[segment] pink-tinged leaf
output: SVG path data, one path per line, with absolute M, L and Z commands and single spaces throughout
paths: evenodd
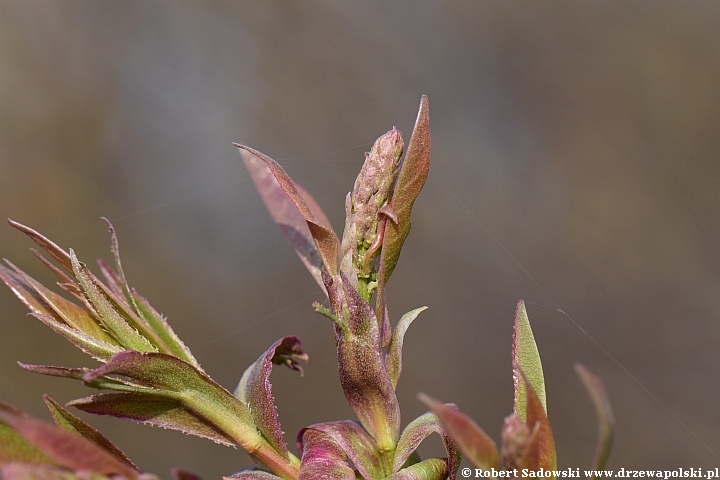
M 109 440 L 101 434 L 94 428 L 79 418 L 68 411 L 48 396 L 44 394 L 43 398 L 51 413 L 57 425 L 65 430 L 76 433 L 87 439 L 112 455 L 121 462 L 138 469 L 123 452 Z
M 13 227 L 25 234 L 38 245 L 51 255 L 68 273 L 72 273 L 72 267 L 70 257 L 68 253 L 53 242 L 31 228 L 10 219 L 8 219 L 8 223 Z
M 48 289 L 47 288 L 10 262 L 6 260 L 6 263 L 20 276 L 27 286 L 31 287 L 44 302 L 52 311 L 52 316 L 60 320 L 69 326 L 95 339 L 108 343 L 117 345 L 108 334 L 104 332 L 96 320 L 83 308 L 69 301 Z M 33 313 L 39 313 L 48 314 L 40 311 Z
M 580 377 L 594 405 L 597 414 L 598 422 L 598 442 L 592 466 L 592 470 L 600 470 L 604 469 L 610 453 L 613 444 L 615 421 L 610 401 L 605 388 L 601 380 L 581 364 L 575 363 L 575 370 Z
M 442 404 L 436 400 L 424 394 L 419 394 L 419 398 L 437 417 L 448 434 L 456 443 L 470 463 L 477 467 L 485 470 L 498 469 L 500 465 L 498 452 L 494 442 L 474 421 L 453 407 Z
M 374 314 L 369 304 L 361 298 L 358 292 L 351 287 L 342 273 L 340 275 L 346 306 L 347 317 L 344 321 L 347 329 L 336 328 L 337 353 L 341 383 L 347 400 L 365 429 L 374 437 L 381 452 L 393 452 L 399 435 L 400 421 L 400 411 L 398 401 L 384 359 L 384 355 L 380 347 L 379 328 Z
M 542 468 L 546 470 L 555 470 L 557 466 L 555 445 L 551 427 L 546 414 L 545 407 L 536 393 L 533 386 L 523 370 L 518 368 L 517 370 L 524 384 L 527 398 L 525 423 L 532 432 L 532 437 L 525 456 L 524 465 L 528 468 L 536 470 Z
M 30 248 L 30 251 L 50 270 L 57 276 L 60 281 L 56 284 L 69 293 L 77 299 L 84 303 L 86 301 L 82 295 L 82 292 L 78 285 L 72 279 L 53 263 L 48 260 L 34 248 Z
M 403 244 L 411 228 L 411 213 L 412 207 L 427 178 L 429 171 L 431 145 L 429 119 L 429 106 L 427 96 L 422 95 L 418 114 L 405 157 L 400 170 L 389 205 L 387 210 L 392 211 L 395 218 L 386 220 L 378 278 L 378 286 L 376 314 L 380 316 L 384 310 L 385 306 L 384 294 L 385 286 L 392 273 L 398 261 Z
M 102 340 L 98 340 L 67 324 L 59 314 L 46 301 L 21 275 L 0 265 L 0 277 L 30 310 L 31 314 L 53 329 L 57 333 L 65 337 L 72 343 L 86 353 L 99 360 L 105 360 L 122 349 L 114 341 L 101 331 Z M 65 315 L 73 315 L 69 308 L 65 310 Z
M 527 397 L 520 372 L 521 369 L 529 380 L 546 413 L 547 411 L 544 378 L 541 360 L 525 308 L 524 302 L 520 300 L 517 305 L 514 323 L 512 349 L 514 393 L 514 411 L 521 419 L 526 420 L 526 409 Z
M 252 444 L 256 446 L 261 439 L 252 422 L 251 415 L 246 406 L 208 376 L 191 365 L 175 357 L 158 353 L 141 353 L 134 351 L 125 351 L 115 355 L 104 365 L 85 375 L 84 381 L 91 382 L 101 377 L 124 378 L 136 385 L 134 397 L 118 395 L 115 406 L 112 397 L 104 399 L 102 395 L 69 403 L 86 411 L 91 408 L 99 411 L 91 412 L 101 414 L 104 408 L 108 415 L 125 416 L 142 421 L 152 421 L 152 413 L 159 415 L 167 409 L 168 415 L 162 418 L 163 427 L 184 431 L 184 422 L 188 416 L 195 416 L 197 424 L 206 424 L 242 446 Z M 146 397 L 146 406 L 138 399 Z
M 447 460 L 438 458 L 431 458 L 405 468 L 394 474 L 386 478 L 386 480 L 443 480 L 447 478 L 455 478 L 448 476 L 449 472 Z
M 229 477 L 223 477 L 223 480 L 283 480 L 278 476 L 264 471 L 256 470 L 252 470 L 248 471 L 242 471 L 235 474 Z
M 78 478 L 74 473 L 62 468 L 49 465 L 18 463 L 13 463 L 0 467 L 0 477 L 4 480 L 78 480 Z M 104 479 L 107 477 L 94 476 L 92 480 L 99 480 Z
M 330 437 L 324 433 L 311 428 L 306 428 L 301 432 L 302 438 L 302 456 L 298 480 L 356 480 L 355 472 L 349 464 L 349 459 L 340 446 Z
M 402 351 L 404 335 L 410 325 L 421 312 L 427 309 L 427 307 L 419 307 L 407 313 L 401 318 L 393 332 L 387 359 L 387 369 L 394 389 L 396 387 L 402 371 Z
M 17 462 L 39 464 L 54 464 L 53 460 L 6 423 L 0 421 L 0 467 Z M 0 411 L 19 416 L 27 416 L 25 413 L 6 403 L 0 401 Z
M 449 480 L 454 480 L 456 472 L 461 460 L 461 454 L 456 444 L 446 431 L 435 414 L 428 412 L 412 421 L 404 430 L 401 435 L 398 442 L 394 460 L 393 471 L 396 472 L 404 465 L 423 440 L 433 433 L 437 433 L 441 436 L 448 458 L 446 466 Z M 447 404 L 442 406 L 444 407 L 457 410 L 457 407 L 451 404 Z
M 232 446 L 236 444 L 228 434 L 185 406 L 181 401 L 166 396 L 154 395 L 150 393 L 107 393 L 90 396 L 72 401 L 67 404 L 87 413 L 127 419 L 146 424 L 180 431 L 184 433 L 212 440 L 217 443 L 228 446 Z
M 26 364 L 21 362 L 17 362 L 20 367 L 28 371 L 35 373 L 64 378 L 70 378 L 79 380 L 83 379 L 84 375 L 91 371 L 93 369 L 85 368 L 74 368 L 40 365 Z
M 130 382 L 120 378 L 98 377 L 89 382 L 85 380 L 85 376 L 93 369 L 85 368 L 72 368 L 42 365 L 34 365 L 17 362 L 19 366 L 28 371 L 35 373 L 63 378 L 69 378 L 84 381 L 86 386 L 98 389 L 108 389 L 124 391 L 133 391 L 137 390 L 136 386 Z
M 348 458 L 363 478 L 382 478 L 383 471 L 376 445 L 371 436 L 356 422 L 347 420 L 317 424 L 302 430 L 298 435 L 298 448 L 300 452 L 304 451 L 303 439 L 305 430 L 310 429 L 323 433 L 333 440 Z
M 314 200 L 307 201 L 302 194 L 308 194 L 304 190 L 300 191 L 292 180 L 277 162 L 258 151 L 246 146 L 235 144 L 240 150 L 240 154 L 273 218 L 282 230 L 319 285 L 323 285 L 319 273 L 323 265 L 333 275 L 337 274 L 339 249 L 339 241 L 326 218 Z M 308 233 L 303 227 L 298 215 L 302 217 L 316 248 L 309 242 Z M 278 189 L 282 191 L 290 203 L 283 199 Z M 271 182 L 268 172 L 275 178 L 275 183 Z M 321 264 L 317 260 L 316 254 L 320 256 Z
M 299 360 L 307 361 L 308 357 L 302 348 L 300 341 L 295 337 L 290 336 L 278 340 L 245 371 L 234 395 L 249 408 L 254 423 L 258 429 L 276 450 L 287 457 L 288 449 L 283 437 L 283 432 L 279 420 L 269 379 L 273 364 L 283 364 L 294 370 L 299 371 L 302 375 L 302 369 L 299 364 Z
M 0 266 L 0 278 L 31 312 L 49 316 L 57 316 L 53 310 L 38 293 L 34 288 L 30 285 L 19 275 L 13 271 L 1 265 Z M 57 318 L 58 322 L 62 319 Z
M 0 410 L 0 420 L 14 429 L 59 465 L 74 471 L 83 470 L 104 475 L 120 474 L 130 478 L 136 478 L 139 472 L 132 466 L 119 460 L 109 453 L 95 444 L 79 435 L 61 429 L 55 426 L 24 415 L 20 415 L 4 410 Z

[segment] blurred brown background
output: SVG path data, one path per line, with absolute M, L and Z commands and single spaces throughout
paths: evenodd
M 289 441 L 306 424 L 352 417 L 338 384 L 330 322 L 310 311 L 310 303 L 323 297 L 263 208 L 231 142 L 246 143 L 274 157 L 318 199 L 339 231 L 343 221 L 343 200 L 372 141 L 396 124 L 409 138 L 421 93 L 429 95 L 433 141 L 432 172 L 414 211 L 413 229 L 389 288 L 390 313 L 394 319 L 413 307 L 429 305 L 405 336 L 405 367 L 399 389 L 404 425 L 424 410 L 414 396 L 420 391 L 457 404 L 495 438 L 512 404 L 510 349 L 512 320 L 517 299 L 525 299 L 545 366 L 549 407 L 561 467 L 589 467 L 596 435 L 594 412 L 571 365 L 584 362 L 606 382 L 619 424 L 610 468 L 717 467 L 720 463 L 720 140 L 720 4 L 716 2 L 455 2 L 451 3 L 351 2 L 0 2 L 0 215 L 29 224 L 89 261 L 109 254 L 109 238 L 99 216 L 114 221 L 129 281 L 165 315 L 214 379 L 233 390 L 244 369 L 277 338 L 291 334 L 300 337 L 311 357 L 304 378 L 283 370 L 272 375 L 280 414 Z M 0 398 L 48 419 L 41 396 L 45 392 L 62 402 L 94 393 L 76 382 L 35 376 L 20 369 L 14 361 L 86 367 L 95 364 L 26 313 L 8 289 L 0 289 Z M 167 478 L 173 465 L 215 478 L 250 464 L 246 454 L 182 434 L 105 418 L 89 418 L 143 468 Z M 0 254 L 48 283 L 54 280 L 27 251 L 31 241 L 9 227 L 0 227 Z M 422 448 L 425 455 L 441 453 L 435 438 Z M 587 335 L 558 310 L 566 312 Z

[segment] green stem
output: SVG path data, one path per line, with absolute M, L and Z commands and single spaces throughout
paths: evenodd
M 198 398 L 189 399 L 185 398 L 186 404 L 211 423 L 219 427 L 238 445 L 255 459 L 265 465 L 277 475 L 287 480 L 296 480 L 299 475 L 300 460 L 290 452 L 286 455 L 277 451 L 258 431 L 249 418 L 249 412 L 241 404 L 233 402 L 229 404 L 229 408 L 208 408 L 206 403 Z
M 257 431 L 249 432 L 247 428 L 243 426 L 227 431 L 234 441 L 256 460 L 260 462 L 270 469 L 275 474 L 287 480 L 296 480 L 299 475 L 300 460 L 296 456 L 289 452 L 287 457 L 280 453 L 261 436 Z

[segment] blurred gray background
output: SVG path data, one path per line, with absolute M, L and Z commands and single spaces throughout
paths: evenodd
M 233 390 L 244 369 L 278 337 L 296 334 L 311 355 L 304 379 L 284 369 L 273 373 L 274 393 L 289 442 L 305 424 L 353 417 L 338 384 L 331 325 L 309 307 L 323 296 L 264 209 L 230 142 L 246 143 L 272 156 L 323 205 L 338 231 L 343 226 L 343 200 L 373 140 L 395 125 L 409 138 L 421 93 L 429 95 L 433 144 L 431 174 L 413 212 L 413 229 L 388 290 L 392 319 L 417 306 L 429 305 L 405 336 L 405 368 L 398 390 L 405 424 L 425 410 L 415 398 L 419 390 L 458 405 L 498 441 L 502 420 L 512 409 L 511 326 L 517 299 L 525 299 L 545 367 L 549 408 L 561 467 L 589 467 L 596 435 L 594 410 L 571 366 L 579 360 L 605 380 L 617 416 L 617 438 L 609 467 L 665 469 L 720 466 L 720 115 L 720 4 L 716 2 L 283 2 L 0 2 L 0 214 L 33 226 L 90 263 L 98 256 L 110 258 L 108 234 L 99 216 L 115 222 L 128 279 L 171 323 L 215 380 Z M 72 366 L 96 364 L 26 313 L 8 289 L 0 289 L 0 398 L 46 419 L 43 392 L 62 402 L 94 393 L 80 384 L 26 373 L 14 361 Z M 193 470 L 209 479 L 233 473 L 251 462 L 246 454 L 180 433 L 93 416 L 91 421 L 143 468 L 167 478 L 173 465 Z M 0 254 L 47 283 L 55 280 L 28 252 L 29 240 L 8 226 L 0 227 Z M 425 455 L 442 453 L 437 437 L 422 447 Z

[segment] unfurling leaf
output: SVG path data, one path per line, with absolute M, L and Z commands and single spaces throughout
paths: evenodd
M 308 357 L 303 350 L 299 340 L 295 337 L 286 337 L 277 341 L 254 363 L 245 371 L 235 392 L 235 396 L 249 408 L 254 424 L 276 450 L 287 457 L 288 449 L 283 437 L 283 432 L 280 424 L 269 378 L 273 364 L 284 364 L 293 370 L 299 371 L 302 375 L 302 368 L 298 365 L 298 360 L 307 361 Z
M 61 279 L 60 286 L 82 303 L 83 308 L 48 289 L 21 270 L 7 261 L 12 270 L 0 266 L 0 277 L 31 311 L 34 316 L 70 341 L 76 346 L 96 359 L 105 362 L 114 354 L 124 350 L 134 350 L 142 352 L 159 352 L 174 355 L 199 369 L 201 368 L 188 349 L 178 338 L 164 319 L 136 292 L 128 286 L 120 261 L 118 242 L 112 225 L 105 219 L 110 229 L 113 255 L 118 273 L 100 259 L 98 263 L 108 285 L 103 283 L 79 260 L 71 249 L 67 252 L 33 229 L 10 220 L 10 224 L 27 235 L 53 257 L 67 274 L 33 250 L 35 255 Z

